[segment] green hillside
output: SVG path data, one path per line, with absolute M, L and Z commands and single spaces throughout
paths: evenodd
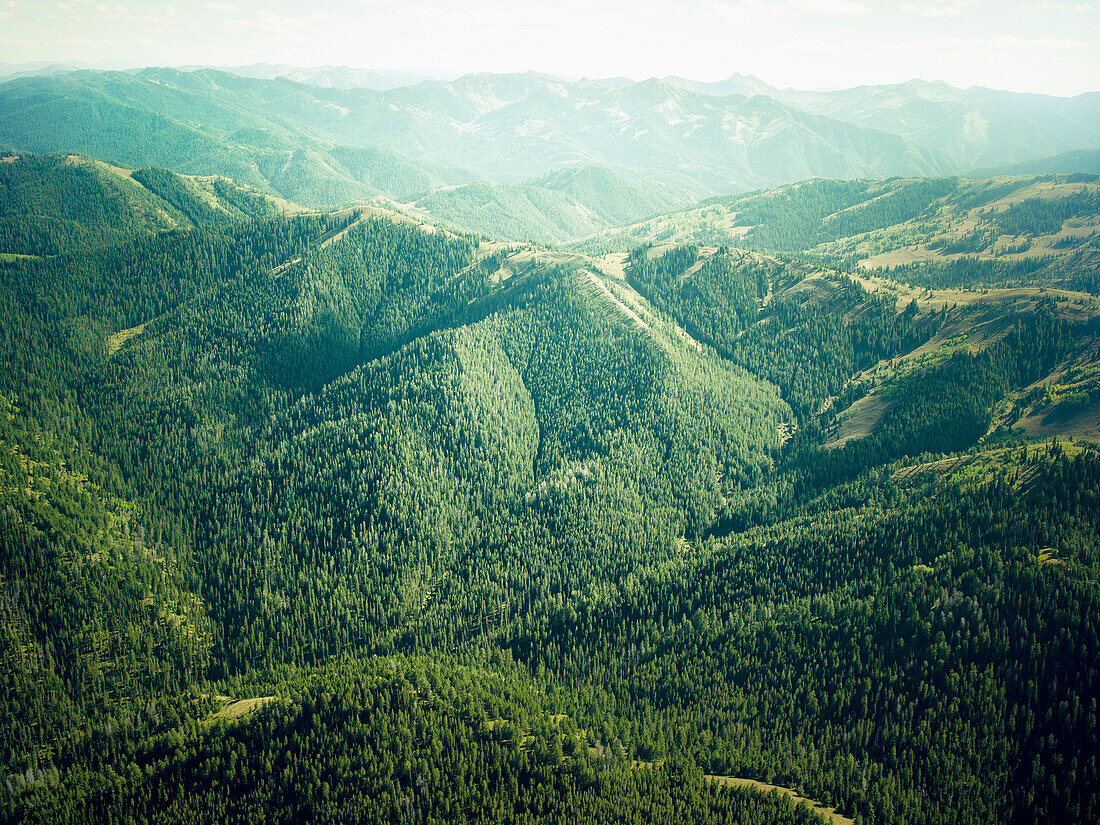
M 269 217 L 298 208 L 221 177 L 190 179 L 157 169 L 128 170 L 78 156 L 58 157 L 8 156 L 0 159 L 0 255 L 42 256 L 125 241 L 142 234 L 214 226 L 236 220 Z
M 5 83 L 0 98 L 0 148 L 29 153 L 78 152 L 132 168 L 156 166 L 191 175 L 220 175 L 309 206 L 339 205 L 384 195 L 402 200 L 440 185 L 468 182 L 474 178 L 469 172 L 413 162 L 402 155 L 373 146 L 345 145 L 334 139 L 315 120 L 331 120 L 331 105 L 294 91 L 294 85 L 284 81 L 249 81 L 222 73 L 203 75 L 164 70 L 141 74 L 79 72 L 60 76 L 19 78 Z
M 1098 242 L 1100 237 L 1100 184 L 1094 175 L 1074 174 L 983 179 L 935 178 L 872 181 L 810 180 L 773 190 L 710 200 L 684 210 L 593 235 L 572 245 L 576 249 L 592 253 L 626 251 L 644 243 L 688 243 L 730 246 L 791 254 L 817 262 L 920 287 L 939 289 L 1041 284 L 1095 292 Z
M 641 245 L 600 257 L 470 236 L 377 206 L 311 213 L 286 210 L 249 188 L 150 169 L 126 173 L 89 161 L 23 157 L 0 165 L 9 248 L 0 260 L 0 666 L 3 670 L 0 818 L 12 821 L 275 821 L 873 823 L 1091 822 L 1100 817 L 1097 658 L 1100 647 L 1100 460 L 1094 441 L 1099 346 L 1092 294 L 1039 284 L 952 301 L 939 289 L 907 286 L 847 264 L 874 235 L 937 219 L 941 239 L 965 206 L 984 225 L 1066 229 L 1089 214 L 1092 180 L 814 182 L 702 206 L 640 225 L 700 242 Z M 600 206 L 605 221 L 648 187 L 589 170 L 544 178 L 530 189 Z M 704 209 L 715 227 L 768 253 L 702 241 Z M 1063 440 L 1028 440 L 1042 417 Z M 738 780 L 778 786 L 811 803 Z M 242 80 L 238 92 L 274 94 Z

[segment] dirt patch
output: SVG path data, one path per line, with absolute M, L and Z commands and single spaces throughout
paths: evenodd
M 1068 438 L 1100 443 L 1100 398 L 1080 409 L 1067 413 L 1056 411 L 1040 411 L 1021 418 L 1013 424 L 1013 429 L 1021 428 L 1025 436 L 1044 439 L 1055 435 Z
M 801 796 L 791 789 L 764 783 L 753 780 L 727 776 L 705 775 L 706 779 L 723 787 L 746 788 L 757 790 L 766 793 L 775 791 L 782 795 L 789 797 L 796 806 L 804 802 L 833 825 L 855 825 L 854 820 L 837 813 L 834 808 L 825 807 Z
M 112 165 L 102 161 L 95 160 L 93 163 L 101 168 L 109 171 L 121 177 L 131 180 L 133 180 L 133 170 Z M 146 188 L 138 181 L 133 181 L 143 188 Z

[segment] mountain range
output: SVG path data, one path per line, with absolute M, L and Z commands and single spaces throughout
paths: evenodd
M 442 187 L 469 183 L 538 186 L 537 180 L 564 168 L 603 167 L 630 181 L 658 183 L 696 197 L 758 189 L 812 177 L 865 178 L 959 174 L 977 168 L 1028 162 L 1052 155 L 1096 147 L 1100 141 L 1100 97 L 1093 93 L 1065 99 L 919 82 L 828 92 L 781 90 L 742 75 L 714 85 L 670 78 L 634 82 L 622 79 L 572 81 L 541 74 L 469 75 L 447 81 L 261 66 L 246 68 L 252 78 L 217 70 L 145 69 L 133 72 L 78 71 L 13 78 L 0 84 L 0 147 L 19 152 L 78 152 L 133 167 L 157 165 L 192 174 L 221 174 L 310 206 L 331 206 L 379 196 L 407 203 Z M 667 201 L 642 197 L 636 211 L 654 213 L 667 207 Z M 386 86 L 407 80 L 416 84 L 382 89 L 361 85 Z

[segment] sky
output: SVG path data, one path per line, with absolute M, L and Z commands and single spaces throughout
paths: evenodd
M 735 72 L 753 74 L 776 86 L 818 89 L 919 79 L 1061 95 L 1100 89 L 1100 0 L 689 0 L 293 0 L 122 0 L 0 0 L 0 62 L 69 61 L 134 65 L 244 65 L 259 62 L 459 73 L 535 70 L 572 77 L 624 76 L 639 79 L 672 74 L 699 80 L 718 80 Z

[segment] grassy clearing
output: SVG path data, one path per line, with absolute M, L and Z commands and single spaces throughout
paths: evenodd
M 108 358 L 113 355 L 127 342 L 133 338 L 143 333 L 147 324 L 143 323 L 135 327 L 117 332 L 108 337 L 106 342 Z
M 211 715 L 210 720 L 222 719 L 232 721 L 238 720 L 250 714 L 259 708 L 277 699 L 275 696 L 258 697 L 236 700 L 230 697 L 220 696 L 216 699 L 224 704 L 223 708 Z
M 899 468 L 891 476 L 895 482 L 903 482 L 914 478 L 923 473 L 932 472 L 960 483 L 981 481 L 1010 470 L 1015 470 L 1014 482 L 1016 489 L 1026 489 L 1031 485 L 1038 473 L 1038 469 L 1027 462 L 1033 462 L 1040 456 L 1048 454 L 1051 448 L 1049 442 L 1038 442 L 1024 446 L 1002 447 Z M 1097 451 L 1097 446 L 1087 443 L 1058 440 L 1058 449 L 1066 456 L 1071 458 L 1084 451 Z M 1021 450 L 1026 451 L 1026 460 L 1022 459 Z
M 1095 395 L 1088 405 L 1075 409 L 1060 410 L 1034 409 L 1030 410 L 1013 424 L 1013 432 L 1018 431 L 1025 436 L 1035 438 L 1047 438 L 1053 436 L 1100 443 L 1100 395 Z
M 910 352 L 879 362 L 849 379 L 848 386 L 864 385 L 865 396 L 838 414 L 830 439 L 824 446 L 829 449 L 842 446 L 846 441 L 868 435 L 884 413 L 900 381 L 939 365 L 958 352 L 980 352 L 1011 332 L 1014 312 L 1035 312 L 1045 307 L 1056 316 L 1072 322 L 1086 322 L 1100 313 L 1100 302 L 1087 294 L 1055 289 L 1023 288 L 974 291 L 952 290 L 912 290 L 879 278 L 862 278 L 865 287 L 888 288 L 899 295 L 899 305 L 917 297 L 922 312 L 950 307 L 939 330 L 932 338 Z M 993 428 L 1012 425 L 1013 432 L 1041 439 L 1055 435 L 1100 442 L 1100 345 L 1094 345 L 1074 355 L 1074 361 L 1013 394 L 995 412 Z M 1057 405 L 1058 392 L 1075 393 L 1071 400 L 1087 392 L 1090 403 Z M 1034 398 L 1036 388 L 1042 390 L 1050 386 L 1054 398 Z
M 892 401 L 877 393 L 858 400 L 849 407 L 837 418 L 835 429 L 830 440 L 822 445 L 822 449 L 829 450 L 841 448 L 852 440 L 862 438 L 871 434 L 875 427 L 891 406 Z
M 705 775 L 706 779 L 723 787 L 744 788 L 755 790 L 764 793 L 776 792 L 782 795 L 789 797 L 795 806 L 805 803 L 814 811 L 832 825 L 855 825 L 854 821 L 837 813 L 834 808 L 830 808 L 819 805 L 813 801 L 801 796 L 793 790 L 748 779 L 727 776 Z

